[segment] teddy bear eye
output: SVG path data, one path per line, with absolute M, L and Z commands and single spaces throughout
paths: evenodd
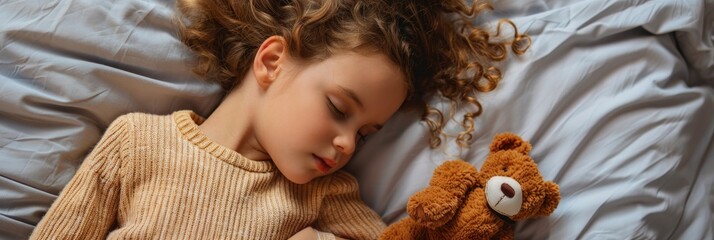
M 508 166 L 503 166 L 502 168 L 502 172 L 507 172 L 508 170 Z

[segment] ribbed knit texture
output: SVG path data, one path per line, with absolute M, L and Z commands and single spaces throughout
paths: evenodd
M 133 113 L 122 116 L 113 122 L 34 231 L 30 239 L 145 239 L 150 238 L 173 239 L 286 239 L 306 227 L 311 226 L 318 230 L 351 239 L 376 239 L 385 226 L 381 219 L 360 200 L 356 181 L 352 176 L 342 171 L 316 179 L 307 184 L 295 184 L 284 178 L 270 161 L 256 161 L 246 158 L 234 151 L 209 140 L 197 127 L 204 120 L 190 111 L 180 111 L 168 116 Z

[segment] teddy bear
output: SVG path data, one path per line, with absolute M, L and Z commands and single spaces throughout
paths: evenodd
M 381 235 L 379 239 L 455 239 L 514 239 L 514 221 L 550 215 L 560 202 L 559 186 L 551 181 L 544 181 L 535 162 L 529 155 L 532 146 L 514 133 L 503 133 L 495 136 L 490 146 L 490 151 L 480 171 L 466 161 L 460 160 L 447 161 L 436 168 L 428 187 L 410 197 L 407 207 L 409 216 L 389 226 Z

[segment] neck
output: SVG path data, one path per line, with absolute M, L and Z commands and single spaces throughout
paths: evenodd
M 253 121 L 252 116 L 255 116 L 254 112 L 258 93 L 257 91 L 258 87 L 250 84 L 256 82 L 249 79 L 244 79 L 242 83 L 233 90 L 224 98 L 216 109 L 199 127 L 199 128 L 210 140 L 226 147 L 234 150 L 247 158 L 255 160 L 266 160 L 270 159 L 269 155 L 264 151 L 256 139 L 253 129 Z

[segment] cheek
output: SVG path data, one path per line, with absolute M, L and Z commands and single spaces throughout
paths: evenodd
M 316 98 L 312 98 L 304 96 L 300 96 L 292 99 L 285 99 L 279 107 L 272 109 L 275 113 L 270 115 L 274 118 L 278 118 L 275 125 L 279 127 L 283 133 L 285 138 L 290 140 L 290 144 L 301 145 L 309 144 L 313 145 L 318 144 L 322 141 L 329 141 L 330 129 L 333 124 L 329 115 L 325 110 L 326 106 L 322 106 L 320 100 Z

